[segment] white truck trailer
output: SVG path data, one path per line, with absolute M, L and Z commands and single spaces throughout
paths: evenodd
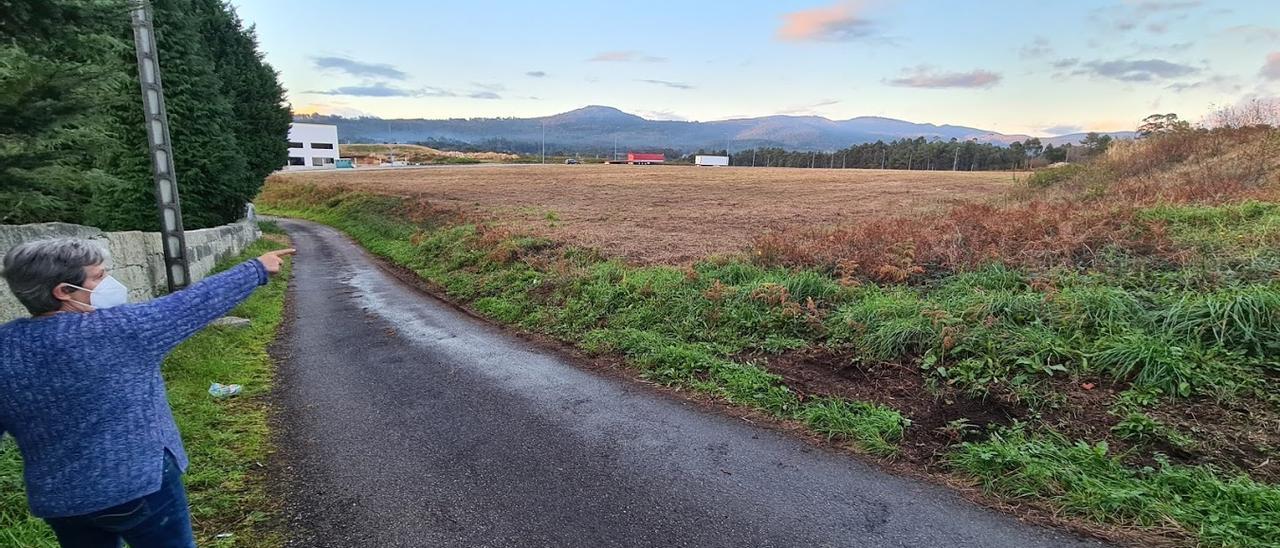
M 695 155 L 695 164 L 698 166 L 729 166 L 729 156 L 701 155 Z

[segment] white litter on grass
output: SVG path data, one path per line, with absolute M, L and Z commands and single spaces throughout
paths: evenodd
M 238 395 L 242 390 L 242 386 L 237 384 L 232 384 L 224 385 L 216 382 L 212 383 L 208 391 L 210 395 L 216 398 L 223 398 Z

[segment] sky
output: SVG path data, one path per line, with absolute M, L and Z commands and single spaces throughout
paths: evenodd
M 612 2 L 570 0 L 554 2 L 475 0 L 464 2 L 404 0 L 232 0 L 242 18 L 256 29 L 266 58 L 280 73 L 295 112 L 409 118 L 527 117 L 550 115 L 589 105 L 608 105 L 652 119 L 705 121 L 781 114 L 822 116 L 833 119 L 874 116 L 1043 136 L 1085 131 L 1131 131 L 1146 114 L 1171 112 L 1194 121 L 1218 107 L 1280 96 L 1280 0 L 1076 0 L 1061 2 L 934 0 L 738 0 Z

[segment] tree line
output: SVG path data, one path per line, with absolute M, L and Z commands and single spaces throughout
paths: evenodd
M 737 166 L 809 168 L 837 168 L 968 171 L 1023 169 L 1037 165 L 1068 161 L 1082 161 L 1102 153 L 1108 148 L 1112 140 L 1110 136 L 1090 133 L 1079 143 L 1071 143 L 1056 147 L 1051 144 L 1045 145 L 1037 137 L 1003 146 L 973 141 L 912 139 L 908 138 L 855 145 L 836 151 L 797 151 L 774 147 L 765 147 L 733 151 L 730 155 L 730 165 Z M 668 157 L 674 161 L 693 163 L 697 154 L 725 155 L 728 151 L 721 149 Z
M 158 226 L 129 12 L 137 0 L 4 0 L 0 10 L 0 224 L 58 221 L 90 225 L 109 230 L 155 230 Z M 217 226 L 241 217 L 245 203 L 257 194 L 266 176 L 287 163 L 287 136 L 291 117 L 277 73 L 264 60 L 255 36 L 225 0 L 152 0 L 152 8 L 186 228 Z

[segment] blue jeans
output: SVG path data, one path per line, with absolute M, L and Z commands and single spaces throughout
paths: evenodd
M 45 520 L 53 529 L 61 546 L 65 548 L 119 548 L 124 541 L 132 548 L 195 548 L 186 493 L 182 482 L 181 471 L 174 457 L 166 451 L 162 485 L 157 492 L 123 504 L 87 515 L 62 518 L 50 518 Z

